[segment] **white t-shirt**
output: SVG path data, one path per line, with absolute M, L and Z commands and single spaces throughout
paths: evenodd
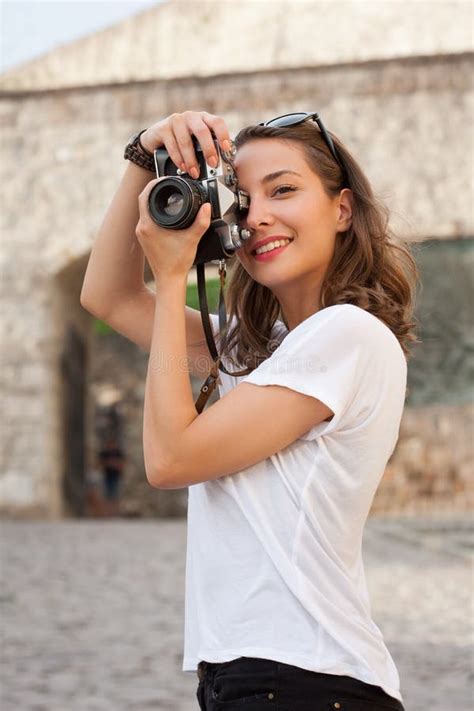
M 282 340 L 272 355 L 250 374 L 236 379 L 221 372 L 219 388 L 221 397 L 242 381 L 259 385 L 281 385 L 322 400 L 335 414 L 331 421 L 321 422 L 280 452 L 241 471 L 189 487 L 185 603 L 185 642 L 183 671 L 196 672 L 198 661 L 225 662 L 242 656 L 266 658 L 318 672 L 350 676 L 383 688 L 386 693 L 402 701 L 398 672 L 377 625 L 372 620 L 361 552 L 363 529 L 375 493 L 397 441 L 406 392 L 407 361 L 396 337 L 382 321 L 357 306 L 345 304 L 323 308 L 289 332 L 281 322 L 275 324 L 274 335 Z M 214 332 L 218 332 L 218 315 L 211 315 Z M 239 446 L 239 442 L 218 443 L 214 446 Z M 225 358 L 224 365 L 230 370 L 238 370 Z

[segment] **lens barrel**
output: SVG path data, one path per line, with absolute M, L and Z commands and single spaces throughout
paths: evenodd
M 149 211 L 152 218 L 158 225 L 171 229 L 179 230 L 187 228 L 193 223 L 202 204 L 207 201 L 207 195 L 199 182 L 179 177 L 170 176 L 165 178 L 155 185 L 149 196 Z

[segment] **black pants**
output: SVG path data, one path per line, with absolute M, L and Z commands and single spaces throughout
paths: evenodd
M 197 691 L 200 711 L 383 711 L 404 711 L 403 705 L 395 698 L 385 693 L 381 687 L 365 683 L 352 677 L 308 671 L 295 666 L 260 658 L 241 657 L 230 662 L 220 663 L 209 663 L 202 660 L 198 666 L 199 685 Z

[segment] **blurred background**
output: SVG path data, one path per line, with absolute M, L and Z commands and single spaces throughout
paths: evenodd
M 224 117 L 233 135 L 244 125 L 292 111 L 318 110 L 326 124 L 355 153 L 379 196 L 390 206 L 393 229 L 410 238 L 423 281 L 416 308 L 421 340 L 408 367 L 409 393 L 397 445 L 373 503 L 366 542 L 375 611 L 400 668 L 407 709 L 468 709 L 467 677 L 472 651 L 464 620 L 473 612 L 467 576 L 472 539 L 473 331 L 473 47 L 471 2 L 434 0 L 172 0 L 140 2 L 8 2 L 1 4 L 2 272 L 2 389 L 4 413 L 1 442 L 0 504 L 4 535 L 6 631 L 5 658 L 12 683 L 5 693 L 4 709 L 191 709 L 195 679 L 180 672 L 187 490 L 152 490 L 145 477 L 141 424 L 148 354 L 81 308 L 79 296 L 93 240 L 124 170 L 123 148 L 132 134 L 175 111 L 206 110 Z M 210 308 L 216 312 L 218 285 L 215 264 L 205 267 Z M 20 639 L 19 611 L 33 632 L 29 655 Z M 42 591 L 42 622 L 29 611 L 36 584 Z M 187 304 L 199 308 L 194 269 L 188 277 Z M 31 679 L 17 678 L 19 657 L 31 660 Z M 126 676 L 139 646 L 140 670 Z M 397 604 L 392 598 L 395 573 L 401 577 Z M 132 694 L 128 701 L 111 700 L 117 690 Z M 124 627 L 136 635 L 124 647 Z M 84 618 L 84 605 L 98 616 Z M 192 380 L 196 397 L 203 382 Z M 110 670 L 102 677 L 96 671 L 100 665 Z M 92 658 L 96 675 L 90 689 Z M 377 542 L 390 541 L 390 553 Z M 65 593 L 72 604 L 62 608 Z

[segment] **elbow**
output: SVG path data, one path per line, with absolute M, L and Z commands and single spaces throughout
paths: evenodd
M 97 312 L 96 308 L 83 292 L 81 292 L 80 299 L 80 303 L 83 309 L 90 313 L 98 318 L 100 318 L 100 317 Z
M 94 292 L 86 285 L 86 281 L 84 281 L 80 295 L 80 303 L 82 308 L 100 320 L 104 320 L 104 318 L 109 317 L 104 308 L 104 297 Z
M 171 463 L 163 459 L 157 464 L 146 466 L 146 474 L 148 482 L 152 488 L 161 489 L 169 489 L 180 488 L 177 484 L 176 468 Z
M 84 293 L 85 292 L 81 291 L 80 298 L 80 303 L 83 308 L 88 311 L 89 311 L 88 303 Z
M 164 480 L 162 473 L 146 466 L 145 470 L 146 472 L 146 476 L 148 483 L 152 488 L 159 489 L 166 488 L 162 484 Z

